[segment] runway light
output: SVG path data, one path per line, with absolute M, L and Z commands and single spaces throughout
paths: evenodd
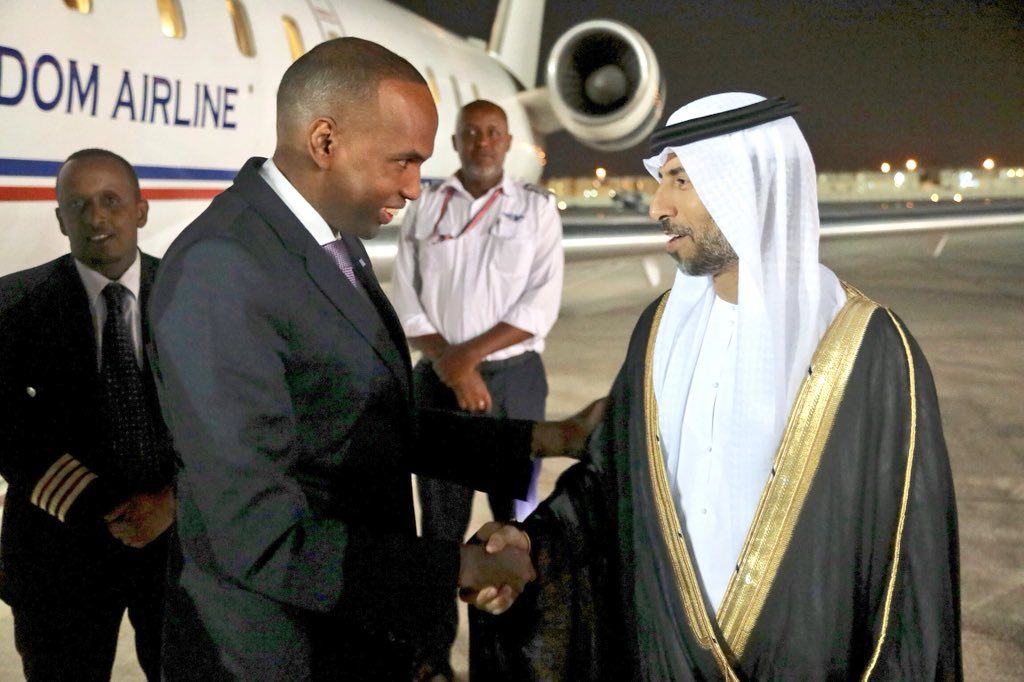
M 933 203 L 937 203 L 939 200 L 939 195 L 936 193 L 932 193 L 934 194 L 931 194 L 930 198 Z
M 1024 168 L 1017 168 L 1015 172 L 1015 177 L 1020 178 L 1024 177 Z
M 905 181 L 905 175 L 901 172 L 896 172 L 893 177 L 893 181 L 896 188 L 901 188 Z
M 963 198 L 961 194 L 957 193 L 953 195 L 953 200 L 958 203 L 962 202 Z
M 992 170 L 995 166 L 995 161 L 991 158 L 986 158 L 982 163 L 982 167 L 987 170 Z
M 889 173 L 891 169 L 891 164 L 888 162 L 883 162 L 880 167 L 881 172 L 884 173 Z
M 1015 177 L 1015 173 L 1014 169 L 1007 169 L 1006 174 L 1007 178 L 1011 178 Z
M 595 168 L 595 176 L 600 180 L 605 180 L 607 173 L 606 169 L 602 167 Z
M 567 207 L 567 203 L 563 200 L 559 201 L 558 201 L 557 205 L 558 209 L 564 211 Z
M 616 195 L 616 191 L 613 189 L 609 189 L 607 194 L 610 198 L 614 198 Z
M 918 162 L 914 159 L 907 159 L 905 166 L 908 171 L 912 171 L 916 170 L 918 166 Z

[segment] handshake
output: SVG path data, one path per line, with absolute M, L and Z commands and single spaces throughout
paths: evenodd
M 530 540 L 527 534 L 514 526 L 491 521 L 479 529 L 472 540 L 461 547 L 458 583 L 461 600 L 491 614 L 497 615 L 507 610 L 522 592 L 528 582 L 538 577 L 530 559 Z

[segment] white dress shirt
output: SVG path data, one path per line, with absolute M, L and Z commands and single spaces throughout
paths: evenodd
M 438 333 L 451 343 L 460 343 L 478 336 L 502 322 L 533 334 L 531 338 L 488 355 L 486 360 L 503 360 L 530 350 L 542 352 L 545 338 L 557 318 L 561 297 L 564 263 L 561 222 L 553 196 L 508 179 L 474 200 L 455 175 L 436 186 L 425 186 L 419 200 L 409 208 L 402 225 L 394 271 L 392 301 L 407 337 L 415 337 Z
M 310 233 L 317 242 L 322 246 L 337 239 L 333 231 L 323 218 L 316 210 L 298 191 L 273 163 L 272 159 L 268 158 L 260 168 L 259 174 L 267 183 L 274 192 Z
M 682 513 L 694 553 L 699 574 L 713 606 L 719 606 L 732 574 L 753 517 L 739 512 L 750 505 L 736 506 L 736 490 L 745 490 L 746 486 L 736 485 L 743 476 L 760 475 L 760 471 L 726 456 L 728 409 L 732 404 L 736 366 L 735 348 L 737 307 L 715 296 L 691 381 L 688 398 L 683 414 L 677 455 L 666 457 L 666 469 L 672 484 L 677 507 Z
M 107 305 L 102 293 L 105 287 L 113 281 L 74 258 L 74 263 L 87 294 L 95 334 L 97 357 L 97 369 L 101 368 L 102 358 L 102 337 L 107 315 Z M 142 326 L 140 302 L 141 272 L 141 259 L 137 250 L 135 260 L 117 281 L 130 292 L 128 312 L 128 323 L 137 364 L 142 368 Z

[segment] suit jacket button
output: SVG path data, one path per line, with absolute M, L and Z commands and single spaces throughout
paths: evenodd
M 26 390 L 26 394 L 30 397 L 34 397 L 38 394 L 35 388 L 31 386 L 27 386 L 25 390 Z

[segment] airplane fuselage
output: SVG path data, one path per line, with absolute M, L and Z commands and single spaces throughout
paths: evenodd
M 175 17 L 162 16 L 156 3 L 95 0 L 88 15 L 54 1 L 41 3 L 24 0 L 0 4 L 0 226 L 0 275 L 34 265 L 68 251 L 54 218 L 53 180 L 60 162 L 76 149 L 101 146 L 121 154 L 137 167 L 144 194 L 151 202 L 150 223 L 139 235 L 142 249 L 158 255 L 231 179 L 248 156 L 273 154 L 275 142 L 275 103 L 277 84 L 298 48 L 303 51 L 332 36 L 353 35 L 377 41 L 409 59 L 426 77 L 435 96 L 440 121 L 433 158 L 423 167 L 425 177 L 445 177 L 459 166 L 450 141 L 458 108 L 479 97 L 494 101 L 506 109 L 514 141 L 506 162 L 506 173 L 531 181 L 539 179 L 543 154 L 517 96 L 517 84 L 500 63 L 488 55 L 484 43 L 457 36 L 400 7 L 378 0 L 282 0 L 241 3 L 249 20 L 248 48 L 237 37 L 240 24 L 223 2 L 181 0 L 182 37 L 173 37 Z

